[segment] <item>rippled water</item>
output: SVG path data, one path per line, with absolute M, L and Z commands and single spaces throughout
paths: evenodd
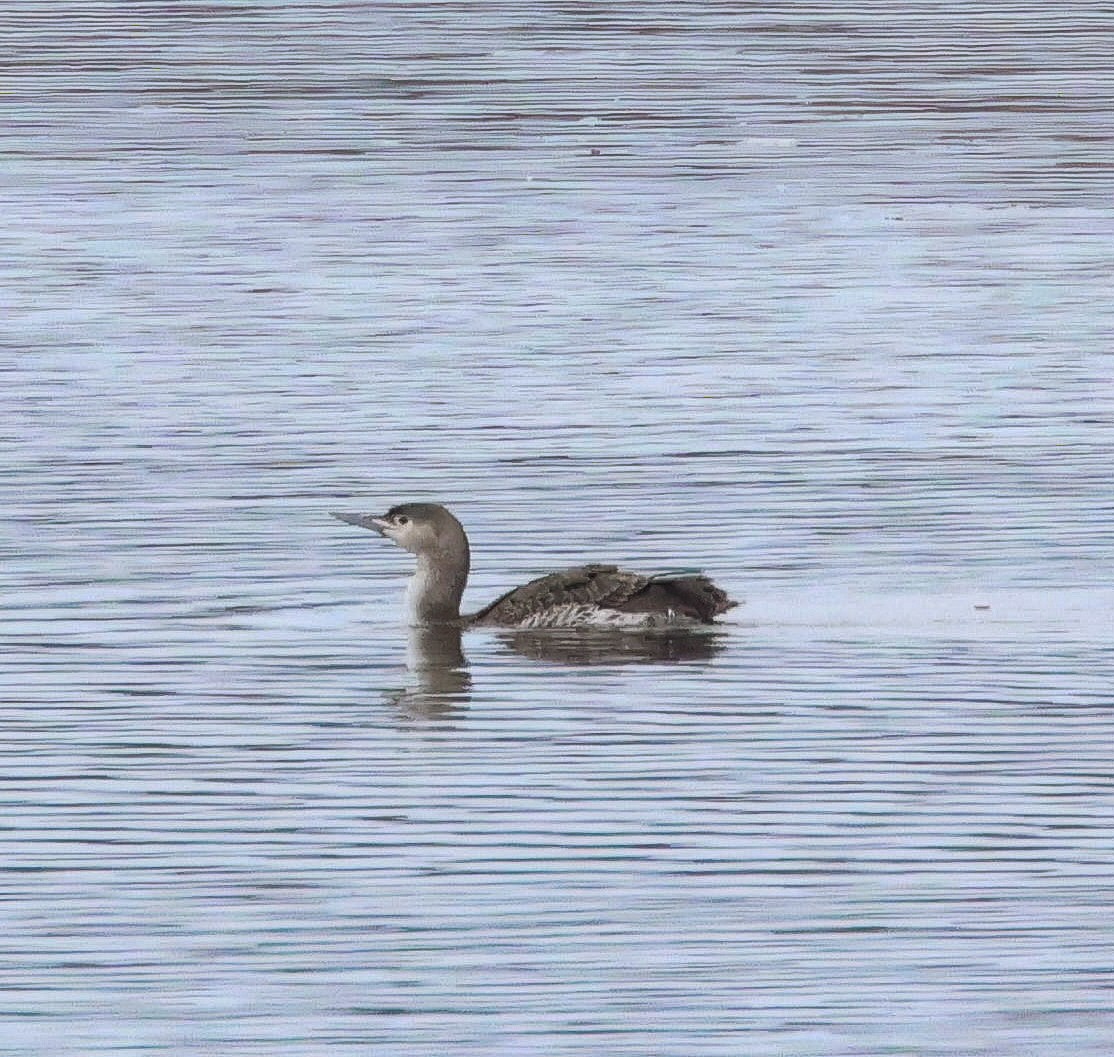
M 1111 34 L 1096 4 L 472 5 L 272 3 L 9 4 L 0 198 L 7 238 L 0 264 L 3 533 L 0 1054 L 341 1054 L 1106 1057 L 1114 1031 L 1114 779 L 1111 413 Z M 469 634 L 457 643 L 398 626 L 407 557 L 326 514 L 417 498 L 449 502 L 472 533 L 472 608 L 531 575 L 586 559 L 705 569 L 744 603 L 715 633 L 694 640 Z

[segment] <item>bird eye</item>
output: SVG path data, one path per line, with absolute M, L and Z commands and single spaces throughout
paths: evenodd
M 404 525 L 408 523 L 409 519 L 406 515 L 399 515 L 395 517 L 396 524 L 400 525 Z

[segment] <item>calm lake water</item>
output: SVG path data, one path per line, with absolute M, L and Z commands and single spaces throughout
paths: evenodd
M 529 1057 L 1108 1057 L 1114 1037 L 1114 356 L 1111 18 L 1106 4 L 461 4 L 409 2 L 11 3 L 5 13 L 0 366 L 3 494 L 0 753 L 0 1053 L 56 1057 L 127 1054 Z M 408 556 L 327 516 L 421 497 L 452 505 L 473 536 L 472 609 L 524 578 L 583 560 L 705 570 L 744 603 L 710 636 L 614 640 L 470 633 L 459 643 L 417 638 L 399 624 Z

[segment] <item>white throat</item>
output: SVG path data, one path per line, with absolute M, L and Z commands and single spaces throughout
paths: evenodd
M 421 604 L 428 595 L 432 587 L 433 570 L 428 562 L 423 557 L 419 557 L 415 571 L 408 581 L 405 594 L 405 609 L 408 625 L 417 626 L 422 624 L 421 613 Z

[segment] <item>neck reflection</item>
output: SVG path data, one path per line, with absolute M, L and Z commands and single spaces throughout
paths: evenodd
M 407 686 L 387 694 L 390 703 L 411 717 L 429 719 L 443 717 L 467 707 L 470 700 L 472 681 L 462 646 L 460 626 L 451 623 L 408 628 L 406 669 L 408 676 Z

